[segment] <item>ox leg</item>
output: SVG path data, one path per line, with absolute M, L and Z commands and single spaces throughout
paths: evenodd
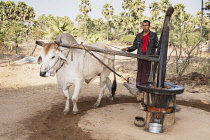
M 106 87 L 106 77 L 101 76 L 100 85 L 100 91 L 99 96 L 96 102 L 93 106 L 95 108 L 97 108 L 100 104 L 102 98 Z
M 106 80 L 106 84 L 108 88 L 108 89 L 110 92 L 111 95 L 111 81 L 109 77 L 107 77 Z
M 72 97 L 73 107 L 73 114 L 78 114 L 79 112 L 78 108 L 77 107 L 77 103 L 79 94 L 82 87 L 82 82 L 78 82 L 80 83 L 75 84 L 75 87 L 74 92 Z
M 70 109 L 69 110 L 70 102 L 70 96 L 68 88 L 69 89 L 68 87 L 67 89 L 63 90 L 64 94 L 66 97 L 66 102 L 65 107 L 63 111 L 63 114 L 66 115 L 68 114 Z
M 109 90 L 110 94 L 110 101 L 113 101 L 113 98 L 111 92 L 111 88 L 112 84 L 110 78 L 108 76 L 106 79 L 106 84 Z

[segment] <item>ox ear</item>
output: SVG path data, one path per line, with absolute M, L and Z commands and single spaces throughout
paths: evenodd
M 67 58 L 66 57 L 61 51 L 57 50 L 58 55 L 62 61 L 65 61 L 63 62 L 67 63 Z
M 37 62 L 38 64 L 42 63 L 42 57 L 40 55 L 37 60 Z
M 45 43 L 41 41 L 36 41 L 36 44 L 43 47 Z

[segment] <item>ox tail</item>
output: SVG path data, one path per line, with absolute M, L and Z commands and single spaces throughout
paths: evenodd
M 114 78 L 111 89 L 111 97 L 114 97 L 116 91 L 117 85 L 116 79 L 116 75 L 114 73 Z

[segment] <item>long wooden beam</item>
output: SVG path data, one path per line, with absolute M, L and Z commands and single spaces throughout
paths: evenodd
M 67 48 L 73 48 L 86 50 L 90 51 L 94 51 L 103 53 L 117 55 L 129 57 L 132 57 L 141 59 L 154 62 L 159 62 L 159 58 L 156 58 L 159 56 L 151 56 L 143 55 L 135 54 L 127 52 L 119 51 L 111 50 L 103 49 L 92 46 L 80 44 L 72 45 L 71 46 L 67 44 L 64 43 L 54 42 L 60 46 Z
M 164 85 L 165 78 L 166 72 L 167 55 L 168 48 L 169 34 L 170 19 L 172 14 L 173 14 L 174 10 L 174 8 L 173 7 L 169 7 L 167 10 L 165 18 L 163 27 L 161 37 L 160 43 L 161 42 L 160 46 L 161 50 L 159 53 L 160 53 L 160 58 L 158 70 L 157 83 L 157 87 L 162 87 L 163 89 Z

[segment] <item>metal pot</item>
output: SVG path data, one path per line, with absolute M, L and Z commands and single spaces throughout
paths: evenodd
M 159 123 L 160 125 L 161 119 L 154 119 L 155 124 L 156 123 Z
M 162 124 L 156 123 L 149 123 L 148 126 L 148 131 L 152 133 L 161 133 L 162 131 Z
M 142 117 L 137 117 L 139 116 L 135 117 L 134 125 L 138 127 L 143 127 L 145 125 L 144 118 Z

